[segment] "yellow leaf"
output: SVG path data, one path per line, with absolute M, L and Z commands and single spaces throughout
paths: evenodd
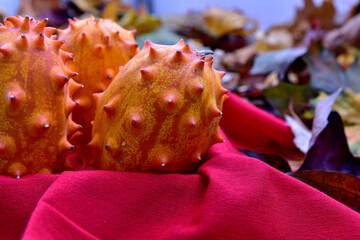
M 216 7 L 209 7 L 203 14 L 203 19 L 206 26 L 213 35 L 217 37 L 220 37 L 230 33 L 235 33 L 243 35 L 250 34 L 250 32 L 254 32 L 257 27 L 255 23 L 251 30 L 245 30 L 245 27 L 251 22 L 241 11 L 235 10 L 227 10 L 222 8 Z

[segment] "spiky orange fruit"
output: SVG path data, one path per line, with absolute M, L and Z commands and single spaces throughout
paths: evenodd
M 47 38 L 57 30 L 53 28 L 45 28 L 47 19 L 38 22 L 28 17 L 8 17 L 4 19 L 5 26 L 0 26 L 0 173 L 16 177 L 32 173 L 49 173 L 60 172 L 63 168 L 66 153 L 74 147 L 68 142 L 66 134 L 66 121 L 70 122 L 69 132 L 75 132 L 78 126 L 68 118 L 74 105 L 69 96 L 65 105 L 64 86 L 76 73 L 67 69 L 65 62 L 73 59 L 70 53 L 60 50 L 62 42 Z
M 141 51 L 132 59 L 128 62 L 115 78 L 104 93 L 96 95 L 99 100 L 92 132 L 92 140 L 89 145 L 92 149 L 94 167 L 97 169 L 127 171 L 184 173 L 192 172 L 199 164 L 211 145 L 223 142 L 219 132 L 219 122 L 222 115 L 223 100 L 227 99 L 227 90 L 221 86 L 221 80 L 225 73 L 215 70 L 212 66 L 212 58 L 205 59 L 194 51 L 182 41 L 173 46 L 159 45 L 147 41 Z
M 73 113 L 73 117 L 76 122 L 82 125 L 82 134 L 76 135 L 69 141 L 75 145 L 75 151 L 82 159 L 86 163 L 90 156 L 90 151 L 87 145 L 91 139 L 91 131 L 96 107 L 91 94 L 101 92 L 105 90 L 113 78 L 118 72 L 119 67 L 125 65 L 139 50 L 134 38 L 135 32 L 126 30 L 121 27 L 112 20 L 104 19 L 97 19 L 90 17 L 91 18 L 80 20 L 69 20 L 69 27 L 59 34 L 59 40 L 65 40 L 65 44 L 61 48 L 74 54 L 75 62 L 69 65 L 69 69 L 80 74 L 73 79 L 84 86 L 74 96 L 79 105 Z

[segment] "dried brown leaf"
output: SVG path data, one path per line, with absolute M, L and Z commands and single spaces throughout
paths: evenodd
M 289 29 L 293 36 L 295 44 L 302 42 L 309 29 L 315 29 L 330 30 L 336 28 L 335 19 L 336 13 L 336 9 L 333 3 L 333 0 L 326 0 L 322 2 L 322 5 L 318 6 L 314 5 L 313 0 L 303 0 L 303 8 L 298 8 L 296 11 L 296 16 L 292 24 Z
M 347 21 L 343 26 L 337 29 L 335 29 L 326 34 L 323 40 L 323 43 L 325 47 L 330 49 L 334 49 L 339 46 L 346 43 L 356 47 L 360 47 L 360 15 L 356 15 L 356 16 Z
M 254 45 L 249 45 L 247 46 L 225 54 L 222 61 L 225 66 L 229 69 L 233 71 L 237 71 L 240 72 L 242 67 L 243 67 L 248 64 L 252 60 L 253 60 L 256 54 L 256 46 Z
M 20 10 L 19 8 L 18 14 L 23 16 L 28 15 L 36 18 L 37 17 L 41 16 L 41 13 L 49 11 L 51 9 L 60 9 L 61 5 L 61 1 L 59 0 L 34 0 L 30 1 L 26 0 L 22 0 L 20 6 Z

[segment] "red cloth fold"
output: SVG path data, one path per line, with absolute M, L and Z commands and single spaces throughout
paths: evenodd
M 271 154 L 278 154 L 285 150 L 296 149 L 293 140 L 294 136 L 289 126 L 282 120 L 262 110 L 250 103 L 237 96 L 236 94 L 229 92 L 229 99 L 224 102 L 223 109 L 223 116 L 221 120 L 221 127 L 236 147 Z
M 239 124 L 233 124 L 234 132 L 222 123 L 222 127 L 229 136 L 224 144 L 216 144 L 209 150 L 209 159 L 193 174 L 188 175 L 178 174 L 152 174 L 104 171 L 68 171 L 58 175 L 35 174 L 16 179 L 0 175 L 0 239 L 48 239 L 360 239 L 360 215 L 342 204 L 311 187 L 274 169 L 258 160 L 244 156 L 237 151 L 238 144 L 256 147 L 246 143 L 246 139 L 234 141 L 240 123 L 246 123 L 245 119 L 237 120 L 243 116 L 234 116 L 241 112 L 239 108 L 242 103 L 251 110 L 245 113 L 254 121 L 277 129 L 277 135 L 283 135 L 291 140 L 291 133 L 283 122 L 249 106 L 232 95 L 234 105 L 224 107 L 224 117 L 233 107 L 233 120 Z M 247 125 L 256 129 L 255 134 L 267 136 L 257 141 L 274 152 L 267 144 L 271 142 L 279 146 L 292 148 L 292 144 L 272 135 L 271 131 L 261 129 L 253 122 Z M 248 128 L 246 134 L 252 134 Z

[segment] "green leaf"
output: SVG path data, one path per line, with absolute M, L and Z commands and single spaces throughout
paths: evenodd
M 298 104 L 303 103 L 307 103 L 310 97 L 310 90 L 309 85 L 297 85 L 289 83 L 284 82 L 280 82 L 279 84 L 273 87 L 263 90 L 263 92 L 266 97 L 275 107 L 283 112 L 287 112 L 288 106 L 290 99 L 292 99 L 295 106 Z

